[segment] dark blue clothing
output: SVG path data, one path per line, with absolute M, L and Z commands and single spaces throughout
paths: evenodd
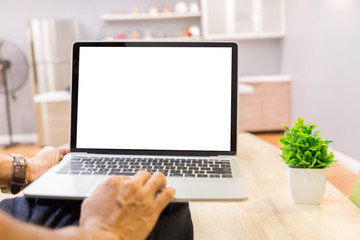
M 3 200 L 0 204 L 0 208 L 14 217 L 22 221 L 39 225 L 49 228 L 59 228 L 71 225 L 79 225 L 80 210 L 82 201 L 70 200 L 37 199 L 32 198 L 19 197 L 17 198 Z M 163 211 L 155 227 L 148 237 L 147 239 L 160 239 L 183 240 L 193 239 L 193 226 L 188 203 L 170 203 Z

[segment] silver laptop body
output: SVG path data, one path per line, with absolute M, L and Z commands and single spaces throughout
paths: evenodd
M 152 172 L 161 171 L 167 176 L 168 185 L 176 189 L 175 201 L 212 200 L 245 200 L 248 196 L 241 174 L 238 160 L 236 156 L 237 120 L 237 44 L 229 42 L 76 42 L 73 46 L 73 64 L 71 95 L 71 128 L 70 151 L 59 164 L 53 167 L 37 180 L 23 190 L 26 197 L 72 199 L 83 199 L 90 195 L 98 185 L 111 175 L 132 175 L 141 169 Z

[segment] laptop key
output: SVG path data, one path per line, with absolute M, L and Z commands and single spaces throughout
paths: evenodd
M 181 177 L 184 175 L 180 173 L 170 173 L 170 175 L 168 176 L 173 177 Z
M 196 175 L 194 174 L 185 174 L 185 177 L 196 177 Z
M 222 175 L 222 178 L 232 178 L 232 175 L 230 174 L 225 174 L 227 175 Z
M 220 178 L 221 175 L 217 175 L 211 174 L 213 175 L 209 175 L 210 178 Z
M 156 172 L 162 172 L 166 177 L 168 175 L 169 171 L 163 170 L 159 170 Z
M 207 167 L 201 167 L 200 170 L 211 170 L 211 168 Z
M 197 174 L 197 177 L 202 178 L 207 178 L 209 176 L 205 174 Z
M 125 175 L 129 176 L 130 175 L 131 176 L 135 174 L 132 172 L 127 172 L 115 171 L 111 171 L 107 174 L 110 175 Z
M 109 175 L 116 175 L 123 176 L 121 175 L 126 176 L 132 176 L 136 174 L 133 172 L 114 172 L 116 173 L 109 172 L 108 176 Z

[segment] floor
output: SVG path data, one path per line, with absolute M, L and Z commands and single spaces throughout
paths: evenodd
M 349 196 L 356 179 L 356 174 L 348 170 L 337 163 L 333 163 L 327 172 L 327 180 L 331 183 L 341 191 L 344 195 Z M 3 147 L 0 147 L 0 152 L 6 154 L 16 153 L 20 153 L 29 158 L 33 157 L 40 149 L 36 144 L 29 144 L 25 145 L 20 145 L 7 149 L 3 149 Z M 264 140 L 276 146 L 280 146 L 279 140 L 283 135 L 283 133 L 274 132 L 276 133 L 255 133 L 255 135 Z
M 12 153 L 18 153 L 23 155 L 26 157 L 30 158 L 34 156 L 41 148 L 39 147 L 35 144 L 22 144 L 20 145 L 14 146 L 10 148 L 6 149 L 4 149 L 1 145 L 0 150 L 0 152 L 4 154 L 10 155 Z

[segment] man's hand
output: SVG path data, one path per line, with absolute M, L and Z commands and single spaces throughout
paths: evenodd
M 40 150 L 33 158 L 27 159 L 27 165 L 26 180 L 30 183 L 34 181 L 44 173 L 50 168 L 57 163 L 63 158 L 63 156 L 69 152 L 69 149 L 60 148 L 56 148 L 48 146 Z
M 91 231 L 94 238 L 98 236 L 107 239 L 131 240 L 144 239 L 149 235 L 162 211 L 174 197 L 175 191 L 173 188 L 166 188 L 166 177 L 161 173 L 157 172 L 153 176 L 148 172 L 140 171 L 132 178 L 125 176 L 112 176 L 103 183 L 94 191 L 92 195 L 83 202 L 81 211 L 80 224 L 80 229 Z

